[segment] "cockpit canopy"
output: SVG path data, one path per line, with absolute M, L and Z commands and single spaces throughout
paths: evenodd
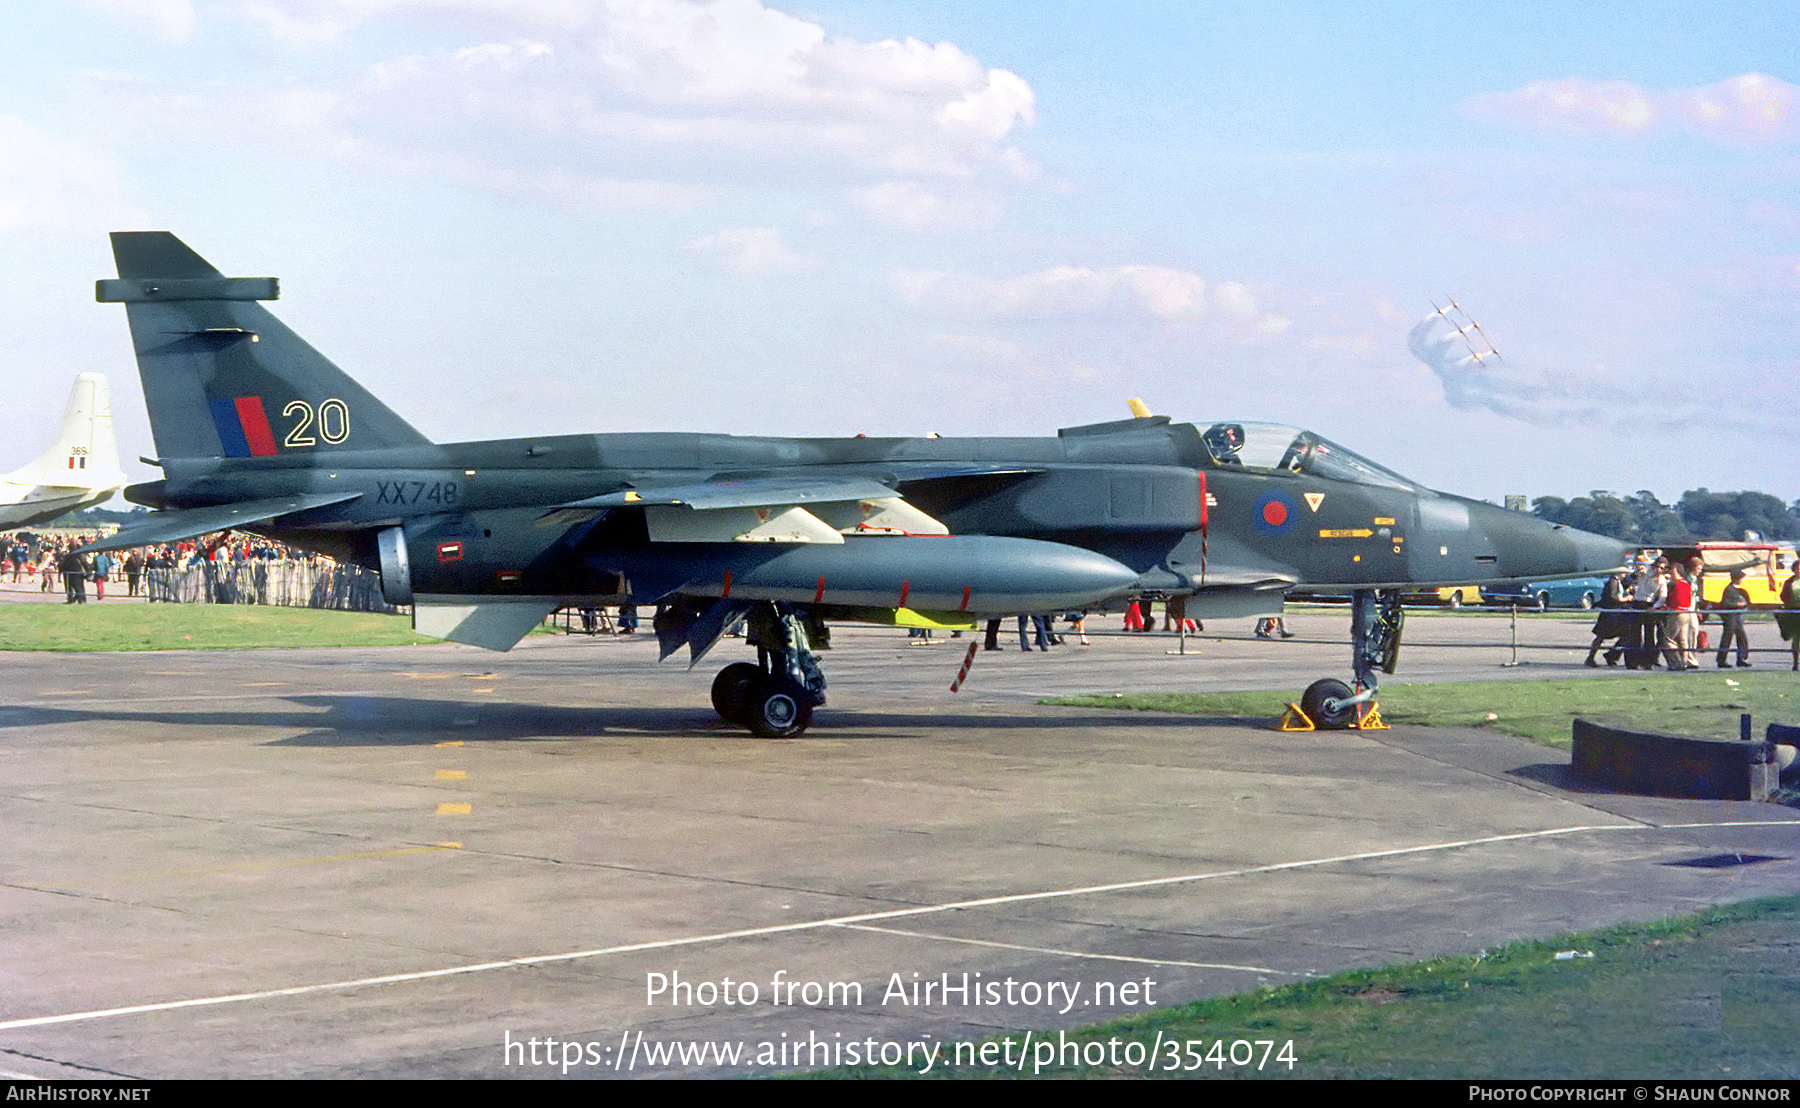
M 1415 491 L 1417 484 L 1311 432 L 1284 425 L 1243 422 L 1226 422 L 1213 424 L 1202 433 L 1202 441 L 1217 466 L 1306 474 L 1322 478 Z

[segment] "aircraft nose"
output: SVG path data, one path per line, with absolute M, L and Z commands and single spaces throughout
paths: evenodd
M 1491 544 L 1496 557 L 1497 576 L 1518 579 L 1549 578 L 1607 574 L 1624 564 L 1626 545 L 1618 540 L 1564 526 L 1552 524 L 1530 515 L 1483 504 L 1471 506 L 1477 528 Z
M 1607 575 L 1624 566 L 1630 546 L 1619 540 L 1571 528 L 1564 528 L 1561 533 L 1573 543 L 1578 569 L 1594 575 Z

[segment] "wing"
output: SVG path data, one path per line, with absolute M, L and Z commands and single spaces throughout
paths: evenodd
M 912 535 L 947 535 L 949 531 L 942 523 L 907 503 L 893 488 L 869 477 L 830 477 L 759 478 L 625 489 L 554 506 L 550 512 L 635 507 L 643 508 L 651 542 L 677 543 L 754 542 L 842 544 L 846 535 L 867 534 Z
M 214 532 L 247 526 L 297 512 L 343 503 L 361 496 L 361 492 L 304 494 L 206 507 L 154 512 L 143 522 L 122 529 L 114 535 L 83 547 L 82 551 L 90 553 L 172 542 Z

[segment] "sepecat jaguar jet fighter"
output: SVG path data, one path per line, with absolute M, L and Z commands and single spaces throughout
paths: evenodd
M 126 498 L 158 510 L 90 551 L 168 542 L 237 527 L 378 571 L 387 600 L 410 607 L 419 633 L 505 651 L 555 609 L 629 603 L 654 606 L 663 658 L 685 647 L 693 665 L 740 624 L 760 661 L 727 666 L 712 687 L 719 714 L 765 737 L 800 734 L 826 697 L 817 651 L 828 644 L 827 621 L 970 628 L 985 618 L 1050 611 L 1121 609 L 1132 595 L 1185 596 L 1190 617 L 1276 615 L 1291 589 L 1330 588 L 1353 594 L 1353 684 L 1321 679 L 1302 705 L 1321 726 L 1347 726 L 1399 650 L 1399 588 L 1531 580 L 1605 572 L 1622 563 L 1621 544 L 1476 501 L 1431 491 L 1304 429 L 1251 422 L 1177 423 L 1134 405 L 1135 418 L 1064 429 L 1046 438 L 783 438 L 687 433 L 612 433 L 434 444 L 278 321 L 260 302 L 278 297 L 275 278 L 228 278 L 168 232 L 114 233 L 118 277 L 97 282 L 99 301 L 125 304 L 163 478 L 127 488 Z

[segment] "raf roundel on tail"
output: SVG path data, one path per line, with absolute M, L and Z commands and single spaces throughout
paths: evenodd
M 116 549 L 241 527 L 378 571 L 388 600 L 410 606 L 419 632 L 493 649 L 508 649 L 554 609 L 628 603 L 658 606 L 656 629 L 664 658 L 686 646 L 692 665 L 741 622 L 759 660 L 728 665 L 713 684 L 713 707 L 762 736 L 798 735 L 826 697 L 818 658 L 831 620 L 968 628 L 987 618 L 1053 611 L 1122 610 L 1134 594 L 1185 596 L 1191 618 L 1278 614 L 1290 589 L 1330 587 L 1353 594 L 1355 688 L 1324 680 L 1315 706 L 1326 721 L 1352 716 L 1396 657 L 1400 588 L 1575 576 L 1610 570 L 1623 559 L 1620 544 L 1423 487 L 1306 430 L 1255 422 L 1176 423 L 1134 404 L 1134 418 L 1062 429 L 1049 438 L 784 438 L 686 433 L 610 433 L 434 444 L 287 328 L 262 305 L 279 294 L 275 278 L 228 278 L 168 232 L 115 233 L 119 277 L 98 282 L 98 300 L 125 304 L 163 477 L 125 492 L 157 512 L 93 549 Z

